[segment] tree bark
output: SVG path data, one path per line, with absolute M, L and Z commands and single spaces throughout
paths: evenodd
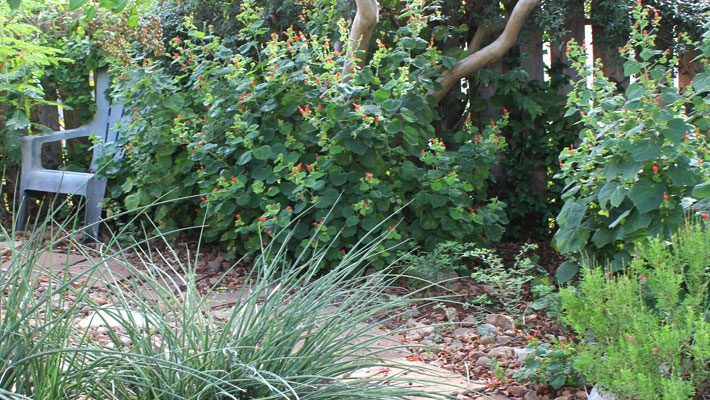
M 479 29 L 474 35 L 469 46 L 469 55 L 455 64 L 452 68 L 444 73 L 438 80 L 442 89 L 428 93 L 439 101 L 463 78 L 482 69 L 491 63 L 501 58 L 516 43 L 518 35 L 525 21 L 532 11 L 537 7 L 541 0 L 519 0 L 515 6 L 501 34 L 494 42 L 479 50 L 477 48 L 482 45 L 487 36 L 487 31 Z M 375 27 L 379 20 L 379 6 L 377 0 L 356 0 L 357 10 L 350 32 L 346 61 L 343 70 L 343 76 L 346 80 L 354 71 L 356 61 L 362 66 L 366 57 L 357 58 L 358 53 L 366 53 Z
M 499 59 L 516 43 L 518 35 L 525 21 L 530 14 L 540 2 L 540 0 L 519 0 L 512 12 L 501 35 L 492 43 L 480 50 L 459 61 L 449 70 L 444 73 L 438 80 L 442 88 L 436 91 L 432 91 L 428 94 L 439 100 L 440 100 L 463 78 L 482 69 L 489 64 Z
M 585 25 L 584 0 L 577 0 L 569 5 L 565 19 L 564 26 L 566 32 L 561 38 L 554 40 L 550 43 L 551 61 L 553 66 L 560 63 L 564 64 L 563 73 L 570 77 L 570 81 L 575 81 L 579 79 L 577 72 L 571 66 L 567 58 L 566 50 L 568 42 L 573 39 L 580 44 L 584 43 L 585 39 Z M 560 94 L 566 95 L 570 93 L 572 89 L 572 84 L 566 83 L 560 90 Z
M 350 33 L 348 47 L 345 64 L 343 70 L 343 75 L 346 79 L 354 71 L 356 59 L 359 53 L 366 53 L 375 27 L 379 20 L 379 6 L 377 0 L 356 0 L 357 9 L 356 16 L 354 17 Z M 356 62 L 361 66 L 367 57 L 363 56 Z

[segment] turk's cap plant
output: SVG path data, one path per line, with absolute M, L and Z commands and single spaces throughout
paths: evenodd
M 565 202 L 557 218 L 558 229 L 554 239 L 555 246 L 563 254 L 593 258 L 601 262 L 610 262 L 615 270 L 621 269 L 628 263 L 634 245 L 654 236 L 669 238 L 682 223 L 685 210 L 702 215 L 708 212 L 701 210 L 709 195 L 708 143 L 707 138 L 710 121 L 707 117 L 710 83 L 707 60 L 710 37 L 705 35 L 698 62 L 706 67 L 688 87 L 677 88 L 674 83 L 674 69 L 679 57 L 672 51 L 655 49 L 656 31 L 662 17 L 650 8 L 639 3 L 633 10 L 634 24 L 629 42 L 618 50 L 624 58 L 624 74 L 632 81 L 623 92 L 603 75 L 600 65 L 586 66 L 584 49 L 572 41 L 568 48 L 569 57 L 580 76 L 569 96 L 567 114 L 580 114 L 582 127 L 579 144 L 562 151 L 559 156 L 561 171 L 556 177 L 564 180 L 566 185 L 562 197 Z M 571 263 L 563 270 L 562 279 L 571 277 L 576 267 Z M 586 88 L 587 77 L 593 77 L 592 88 Z M 688 41 L 687 47 L 696 46 Z

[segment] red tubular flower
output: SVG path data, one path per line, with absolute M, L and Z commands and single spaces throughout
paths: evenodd
M 652 166 L 652 169 L 653 173 L 658 173 L 660 169 L 657 165 L 653 165 L 655 166 Z
M 201 199 L 201 201 L 205 202 L 207 200 L 205 196 L 202 196 Z
M 259 222 L 263 222 L 262 223 L 267 221 L 267 218 L 263 217 L 259 217 L 258 220 Z
M 237 183 L 237 178 L 233 176 L 231 179 L 232 184 L 233 183 Z
M 284 209 L 288 212 L 291 212 L 292 211 L 292 207 L 290 206 L 288 206 Z
M 504 108 L 503 110 L 504 114 L 508 114 L 508 112 L 509 112 L 507 108 Z
M 669 195 L 666 193 L 664 193 L 663 198 L 664 201 L 668 201 L 669 199 Z
M 490 126 L 495 126 L 495 123 L 492 119 L 490 122 Z
M 235 217 L 236 220 L 241 220 L 241 215 L 239 214 L 238 213 Z
M 646 283 L 647 279 L 647 277 L 645 276 L 640 276 L 640 278 L 639 278 L 642 283 Z
M 365 175 L 366 179 L 370 180 L 371 179 L 373 178 L 373 174 L 369 172 L 366 172 Z

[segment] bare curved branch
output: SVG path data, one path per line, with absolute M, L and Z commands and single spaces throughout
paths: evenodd
M 434 96 L 437 100 L 441 100 L 452 88 L 456 84 L 463 78 L 473 73 L 482 69 L 489 64 L 499 59 L 516 43 L 518 35 L 525 21 L 530 14 L 540 2 L 540 0 L 520 0 L 514 8 L 501 35 L 491 44 L 459 61 L 449 70 L 444 73 L 438 80 L 442 87 L 439 91 L 432 91 L 428 94 Z
M 368 48 L 371 38 L 374 29 L 379 20 L 379 6 L 377 0 L 356 0 L 357 10 L 356 15 L 353 21 L 350 33 L 347 55 L 343 71 L 343 76 L 345 77 L 351 74 L 354 70 L 355 56 L 360 52 L 366 52 Z M 366 57 L 362 57 L 359 61 L 361 66 Z

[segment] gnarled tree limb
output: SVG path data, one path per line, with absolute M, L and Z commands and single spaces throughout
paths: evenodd
M 469 43 L 467 48 L 468 54 L 473 54 L 480 50 L 481 47 L 487 38 L 490 33 L 489 29 L 483 27 L 479 27 L 476 31 L 474 35 Z
M 377 0 L 356 0 L 357 10 L 356 15 L 353 21 L 350 33 L 346 60 L 343 70 L 343 76 L 346 77 L 354 71 L 354 64 L 357 52 L 366 52 L 368 48 L 371 38 L 374 29 L 379 20 L 379 6 Z M 362 57 L 359 64 L 363 63 L 366 57 Z
M 473 73 L 482 69 L 489 64 L 499 59 L 516 43 L 518 35 L 525 21 L 530 14 L 540 2 L 540 0 L 519 0 L 512 12 L 501 35 L 492 43 L 480 50 L 473 53 L 456 63 L 453 68 L 445 72 L 438 80 L 442 87 L 439 91 L 431 91 L 429 94 L 440 100 L 463 78 Z M 476 39 L 477 31 L 473 39 Z

